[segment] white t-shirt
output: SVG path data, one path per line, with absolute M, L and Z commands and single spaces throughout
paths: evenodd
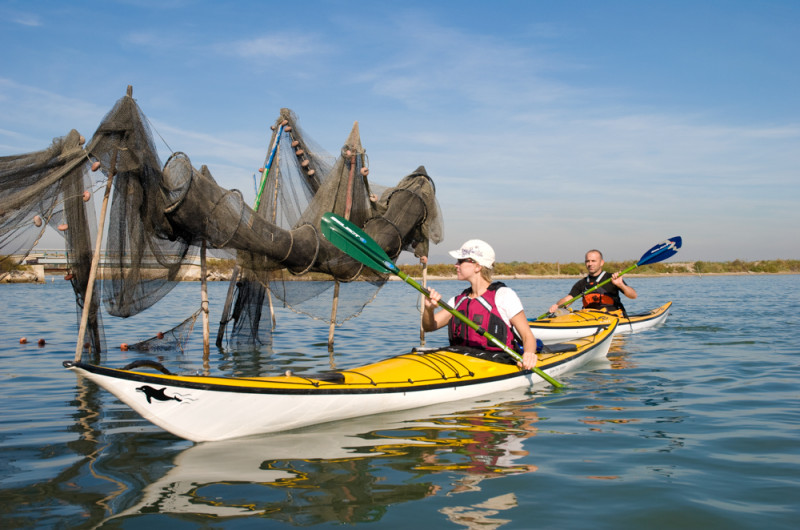
M 524 310 L 522 303 L 515 291 L 508 287 L 500 287 L 496 292 L 495 299 L 495 303 L 504 322 L 510 327 L 511 325 L 510 320 L 520 312 Z M 449 299 L 448 304 L 450 307 L 454 307 L 456 296 Z

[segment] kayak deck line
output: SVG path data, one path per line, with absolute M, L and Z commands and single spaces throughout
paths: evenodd
M 407 391 L 415 388 L 428 389 L 444 386 L 459 386 L 493 381 L 534 373 L 529 370 L 521 370 L 514 364 L 492 361 L 445 349 L 434 349 L 403 354 L 355 369 L 347 369 L 308 375 L 299 374 L 253 377 L 231 377 L 153 373 L 105 367 L 72 361 L 64 361 L 64 367 L 71 369 L 77 368 L 95 374 L 148 384 L 168 384 L 181 387 L 213 391 L 248 393 L 319 393 L 348 391 L 361 393 Z M 545 369 L 554 367 L 568 361 L 579 350 L 575 346 L 564 350 L 539 354 L 539 367 Z M 391 373 L 410 374 L 406 377 L 386 376 Z

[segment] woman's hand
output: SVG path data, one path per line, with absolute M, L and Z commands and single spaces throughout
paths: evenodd
M 530 370 L 534 368 L 538 362 L 538 358 L 535 352 L 524 352 L 522 358 L 522 362 L 517 364 L 519 367 Z
M 429 291 L 429 296 L 424 299 L 425 309 L 431 311 L 435 309 L 438 305 L 438 304 L 441 299 L 441 294 L 436 291 L 436 290 L 431 288 Z

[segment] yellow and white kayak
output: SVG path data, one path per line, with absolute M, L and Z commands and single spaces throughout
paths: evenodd
M 597 310 L 585 309 L 540 320 L 529 320 L 530 327 L 536 338 L 547 344 L 557 343 L 591 335 L 601 328 L 609 325 L 612 320 L 620 320 L 616 333 L 623 334 L 638 333 L 658 326 L 664 323 L 668 315 L 672 302 L 667 303 L 648 312 L 624 315 L 620 312 L 608 312 Z
M 533 371 L 520 369 L 509 359 L 490 360 L 485 351 L 447 348 L 414 351 L 360 367 L 310 375 L 292 374 L 270 377 L 250 377 L 191 376 L 171 374 L 156 363 L 139 363 L 159 367 L 164 373 L 145 372 L 130 366 L 122 370 L 66 360 L 64 366 L 106 389 L 150 422 L 180 437 L 197 442 L 220 440 L 294 429 L 310 425 L 368 415 L 410 409 L 520 388 L 548 385 Z M 546 347 L 539 355 L 538 368 L 555 378 L 580 367 L 592 360 L 605 358 L 618 322 L 613 320 L 592 335 L 555 346 Z

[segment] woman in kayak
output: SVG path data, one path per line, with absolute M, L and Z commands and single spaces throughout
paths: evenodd
M 448 305 L 459 311 L 512 349 L 522 353 L 522 368 L 532 369 L 537 362 L 536 351 L 536 341 L 530 329 L 521 301 L 515 292 L 500 282 L 491 282 L 491 272 L 495 259 L 495 254 L 491 246 L 480 239 L 466 241 L 459 249 L 448 253 L 456 259 L 457 279 L 470 282 L 471 287 L 449 300 Z M 447 325 L 451 346 L 466 346 L 492 351 L 502 351 L 483 336 L 446 311 L 433 312 L 442 296 L 434 289 L 429 289 L 429 297 L 425 299 L 422 326 L 426 332 L 437 330 Z

